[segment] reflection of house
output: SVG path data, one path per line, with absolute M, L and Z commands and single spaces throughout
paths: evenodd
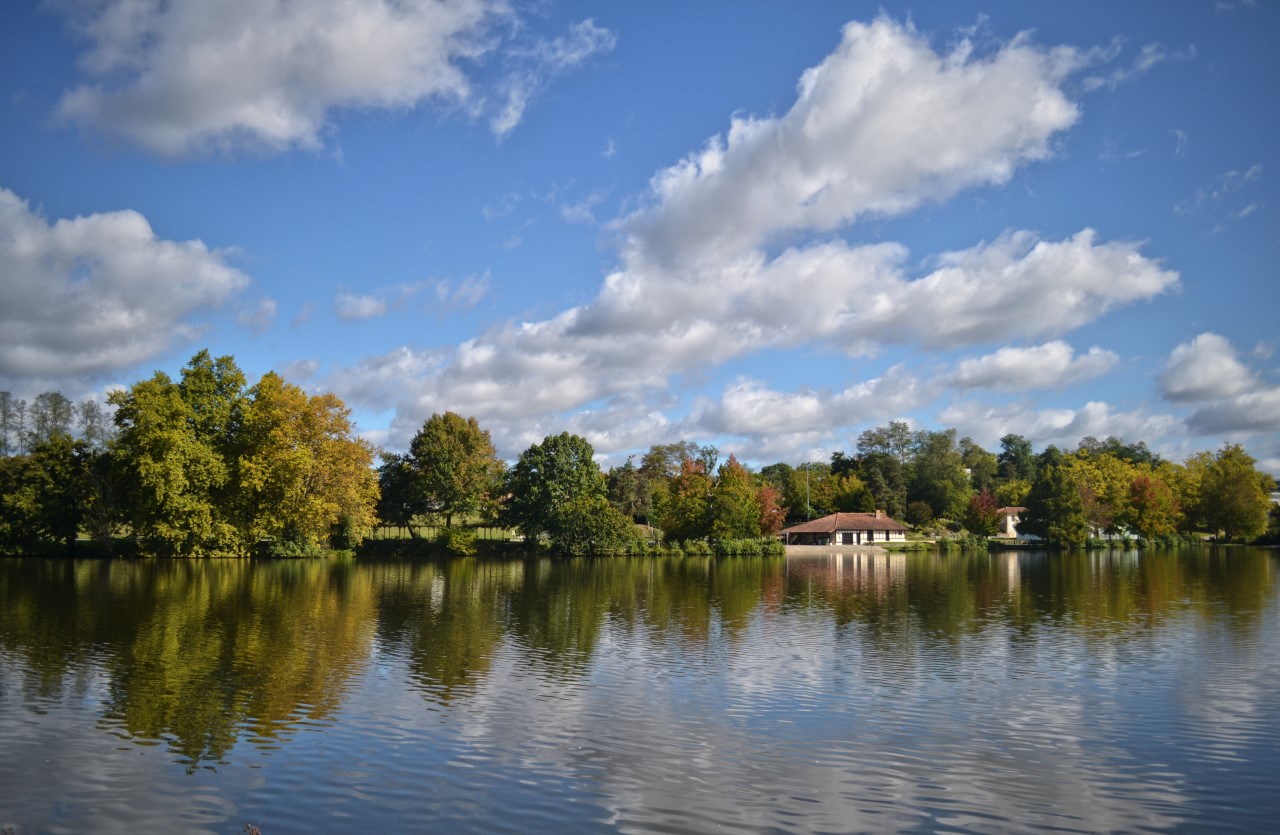
M 1006 538 L 1018 538 L 1018 533 L 1016 527 L 1020 520 L 1020 514 L 1026 511 L 1027 508 L 1014 506 L 999 508 L 998 513 L 1000 514 L 999 527 L 997 535 Z
M 781 530 L 785 543 L 799 545 L 851 545 L 878 542 L 905 541 L 906 527 L 889 517 L 881 509 L 871 513 L 837 513 Z

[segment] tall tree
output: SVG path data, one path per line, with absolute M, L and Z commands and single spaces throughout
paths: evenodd
M 413 467 L 410 456 L 384 452 L 380 457 L 382 462 L 378 469 L 379 499 L 377 507 L 377 516 L 383 523 L 400 527 L 410 527 L 411 534 L 414 517 L 427 512 L 427 502 L 423 494 L 421 482 Z
M 858 474 L 873 496 L 875 507 L 886 511 L 892 518 L 899 519 L 905 518 L 907 506 L 907 468 L 894 455 L 887 453 L 866 453 L 859 458 Z
M 506 481 L 507 497 L 501 516 L 504 522 L 518 528 L 528 540 L 535 541 L 545 535 L 551 535 L 567 521 L 563 509 L 571 503 L 585 508 L 593 497 L 605 498 L 605 480 L 593 457 L 595 451 L 585 438 L 565 432 L 547 438 L 525 450 L 508 473 Z
M 1062 463 L 1062 456 L 1056 448 L 1050 446 L 1039 458 L 1036 467 L 1037 474 L 1026 502 L 1027 511 L 1020 517 L 1019 532 L 1038 536 L 1059 547 L 1076 548 L 1085 546 L 1087 535 L 1087 524 L 1079 489 Z
M 720 467 L 712 497 L 711 514 L 711 536 L 718 540 L 754 538 L 759 537 L 761 512 L 756 488 L 751 475 L 737 460 L 735 456 L 730 455 L 729 459 Z
M 1141 472 L 1131 480 L 1129 487 L 1129 497 L 1122 523 L 1143 539 L 1149 540 L 1175 533 L 1178 513 L 1178 506 L 1172 490 L 1166 482 L 1157 475 L 1146 472 Z
M 113 439 L 112 427 L 105 411 L 96 400 L 84 400 L 79 405 L 76 411 L 77 422 L 80 436 L 90 448 L 101 450 Z
M 487 430 L 482 430 L 474 417 L 464 418 L 453 412 L 432 415 L 415 435 L 410 444 L 409 454 L 414 469 L 421 479 L 423 494 L 430 510 L 443 516 L 447 528 L 455 515 L 475 513 L 487 505 L 504 470 Z
M 901 465 L 906 463 L 915 443 L 909 424 L 903 421 L 892 421 L 886 426 L 866 430 L 860 434 L 857 444 L 858 451 L 863 456 L 874 453 L 893 455 Z
M 5 456 L 19 454 L 23 429 L 19 424 L 18 415 L 18 405 L 20 401 L 7 391 L 0 391 L 0 454 Z
M 31 404 L 28 419 L 29 425 L 27 446 L 30 450 L 56 436 L 70 436 L 75 411 L 73 403 L 58 391 L 40 393 Z
M 110 402 L 116 406 L 115 420 L 118 430 L 116 449 L 122 483 L 126 492 L 127 521 L 147 553 L 162 556 L 200 556 L 212 553 L 240 553 L 241 543 L 229 516 L 231 509 L 214 498 L 221 495 L 228 481 L 226 463 L 211 445 L 201 440 L 194 431 L 195 414 L 176 383 L 160 371 L 151 378 L 110 395 Z
M 959 445 L 962 459 L 964 466 L 969 472 L 969 481 L 972 488 L 978 491 L 995 489 L 999 469 L 997 457 L 992 453 L 986 450 L 970 438 L 966 437 L 960 440 Z
M 617 509 L 636 523 L 651 524 L 654 504 L 654 481 L 634 465 L 634 456 L 629 456 L 623 466 L 611 468 L 607 481 L 608 498 Z
M 311 396 L 270 371 L 250 390 L 251 397 L 240 418 L 243 424 L 245 452 L 240 462 L 241 499 L 246 512 L 242 518 L 247 545 L 268 537 L 316 548 L 324 545 L 334 527 L 342 522 L 361 532 L 373 525 L 378 494 L 372 463 L 373 453 L 367 442 L 354 436 L 347 407 L 332 393 Z
M 956 431 L 951 429 L 941 432 L 925 431 L 917 433 L 908 498 L 913 501 L 925 501 L 930 505 L 936 518 L 958 519 L 966 507 L 971 490 L 969 479 L 956 439 Z
M 1268 491 L 1272 481 L 1269 476 L 1255 469 L 1255 460 L 1238 444 L 1226 444 L 1214 456 L 1203 477 L 1201 485 L 1201 509 L 1206 523 L 1212 531 L 1221 532 L 1227 540 L 1250 541 L 1266 531 L 1271 504 Z
M 711 476 L 706 470 L 703 462 L 687 457 L 683 460 L 679 474 L 668 483 L 659 495 L 658 512 L 659 525 L 667 541 L 686 541 L 703 539 L 711 534 L 711 505 L 714 486 Z
M 998 474 L 1000 479 L 1007 481 L 1016 479 L 1030 483 L 1034 481 L 1036 474 L 1036 460 L 1031 443 L 1021 435 L 1010 433 L 1000 439 L 1001 451 L 997 454 Z

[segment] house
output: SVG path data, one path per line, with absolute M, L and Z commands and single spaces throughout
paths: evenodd
M 1016 527 L 1020 520 L 1020 515 L 1027 511 L 1026 507 L 1013 506 L 999 508 L 998 513 L 1000 514 L 999 527 L 996 535 L 1005 538 L 1017 538 L 1019 535 Z
M 905 541 L 906 526 L 888 517 L 881 509 L 872 513 L 836 513 L 784 529 L 780 533 L 785 544 L 806 545 L 853 545 L 877 542 Z

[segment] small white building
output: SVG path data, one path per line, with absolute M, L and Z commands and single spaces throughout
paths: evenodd
M 1017 538 L 1019 535 L 1017 531 L 1017 526 L 1020 520 L 1020 515 L 1025 512 L 1028 508 L 1014 506 L 999 508 L 998 512 L 1001 514 L 997 536 L 1004 538 Z
M 783 529 L 780 533 L 786 545 L 855 545 L 882 542 L 905 541 L 907 527 L 887 516 L 881 509 L 871 513 L 836 513 Z

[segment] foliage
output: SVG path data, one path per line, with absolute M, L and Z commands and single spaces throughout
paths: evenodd
M 1036 477 L 1036 460 L 1031 443 L 1023 436 L 1011 433 L 1000 438 L 1001 451 L 997 456 L 998 476 L 1005 481 L 1020 480 L 1030 484 Z
M 915 439 L 915 452 L 911 469 L 908 496 L 911 501 L 926 501 L 931 507 L 935 517 L 958 518 L 963 512 L 971 489 L 961 453 L 956 440 L 956 433 L 954 429 L 940 432 L 918 432 Z
M 475 417 L 464 418 L 453 412 L 431 415 L 410 442 L 409 457 L 414 473 L 419 477 L 421 495 L 429 512 L 443 515 L 447 527 L 451 525 L 453 516 L 474 513 L 485 507 L 500 481 L 503 468 L 487 430 L 481 430 Z
M 1248 541 L 1259 537 L 1266 531 L 1271 504 L 1268 493 L 1271 478 L 1254 468 L 1255 460 L 1238 444 L 1227 444 L 1215 454 L 1204 474 L 1201 484 L 1201 513 L 1210 530 L 1221 532 L 1225 539 L 1232 541 Z
M 758 536 L 760 531 L 761 510 L 757 497 L 757 492 L 750 473 L 731 455 L 726 463 L 720 467 L 712 498 L 710 536 L 716 540 L 739 539 Z
M 381 464 L 378 470 L 379 499 L 376 508 L 377 517 L 382 523 L 402 527 L 411 527 L 415 517 L 427 512 L 427 504 L 421 488 L 421 482 L 409 456 L 383 452 L 380 456 Z
M 959 445 L 963 465 L 969 472 L 969 483 L 974 490 L 991 490 L 995 488 L 998 475 L 998 461 L 995 455 L 981 447 L 969 438 L 965 437 L 960 440 Z
M 979 492 L 971 495 L 963 519 L 965 527 L 974 534 L 983 537 L 995 536 L 998 532 L 1000 521 L 1002 515 L 999 511 L 999 504 L 989 490 L 984 488 Z
M 1020 517 L 1019 532 L 1040 536 L 1051 545 L 1068 548 L 1077 548 L 1085 546 L 1088 530 L 1080 491 L 1062 461 L 1062 457 L 1056 448 L 1050 447 L 1037 462 L 1037 477 L 1027 498 L 1027 511 Z
M 477 537 L 476 532 L 473 528 L 461 527 L 445 527 L 439 531 L 436 537 L 436 544 L 454 556 L 474 556 L 477 552 Z
M 929 524 L 934 518 L 933 508 L 928 502 L 920 501 L 913 501 L 907 505 L 905 520 L 908 524 L 915 526 L 920 526 Z
M 615 467 L 610 470 L 607 481 L 607 491 L 609 500 L 623 513 L 639 523 L 649 523 L 654 515 L 655 489 L 655 478 L 634 465 L 634 456 L 629 456 L 623 467 Z
M 873 496 L 875 507 L 885 510 L 891 518 L 904 518 L 907 513 L 907 468 L 897 456 L 888 453 L 872 452 L 861 455 L 858 464 L 858 474 Z
M 1004 482 L 996 488 L 995 495 L 998 502 L 1002 507 L 1020 507 L 1024 505 L 1031 488 L 1031 482 L 1016 479 Z
M 771 538 L 777 535 L 782 528 L 788 510 L 780 505 L 781 493 L 777 488 L 770 484 L 762 484 L 757 491 L 757 500 L 760 514 L 759 521 L 759 533 L 761 537 Z
M 1124 521 L 1127 528 L 1144 540 L 1153 541 L 1169 537 L 1175 533 L 1178 514 L 1178 506 L 1172 490 L 1166 482 L 1157 475 L 1140 473 L 1130 481 L 1128 506 Z
M 709 535 L 711 527 L 710 511 L 713 485 L 711 479 L 702 462 L 687 458 L 682 462 L 679 474 L 668 483 L 658 498 L 658 524 L 667 540 L 693 540 L 702 539 Z
M 900 463 L 905 463 L 911 451 L 917 442 L 906 422 L 900 421 L 892 421 L 886 426 L 867 430 L 861 433 L 857 442 L 858 451 L 862 457 L 873 454 L 887 455 L 895 458 Z
M 533 445 L 523 452 L 508 474 L 506 481 L 507 498 L 500 516 L 503 523 L 516 528 L 531 542 L 551 533 L 568 520 L 560 511 L 565 506 L 595 497 L 605 499 L 605 481 L 593 457 L 594 450 L 584 438 L 565 432 L 558 435 L 547 436 L 541 444 Z
M 557 506 L 551 516 L 548 537 L 552 552 L 573 556 L 597 555 L 602 556 L 621 555 L 641 549 L 642 540 L 632 521 L 613 506 L 602 494 L 595 493 L 580 495 Z
M 328 540 L 332 528 L 344 520 L 356 543 L 373 524 L 378 487 L 372 467 L 372 451 L 366 441 L 353 437 L 348 410 L 334 394 L 311 396 L 273 373 L 267 373 L 251 391 L 251 400 L 243 410 L 243 456 L 239 462 L 239 499 L 242 533 L 247 543 L 266 538 L 298 540 L 315 547 Z

